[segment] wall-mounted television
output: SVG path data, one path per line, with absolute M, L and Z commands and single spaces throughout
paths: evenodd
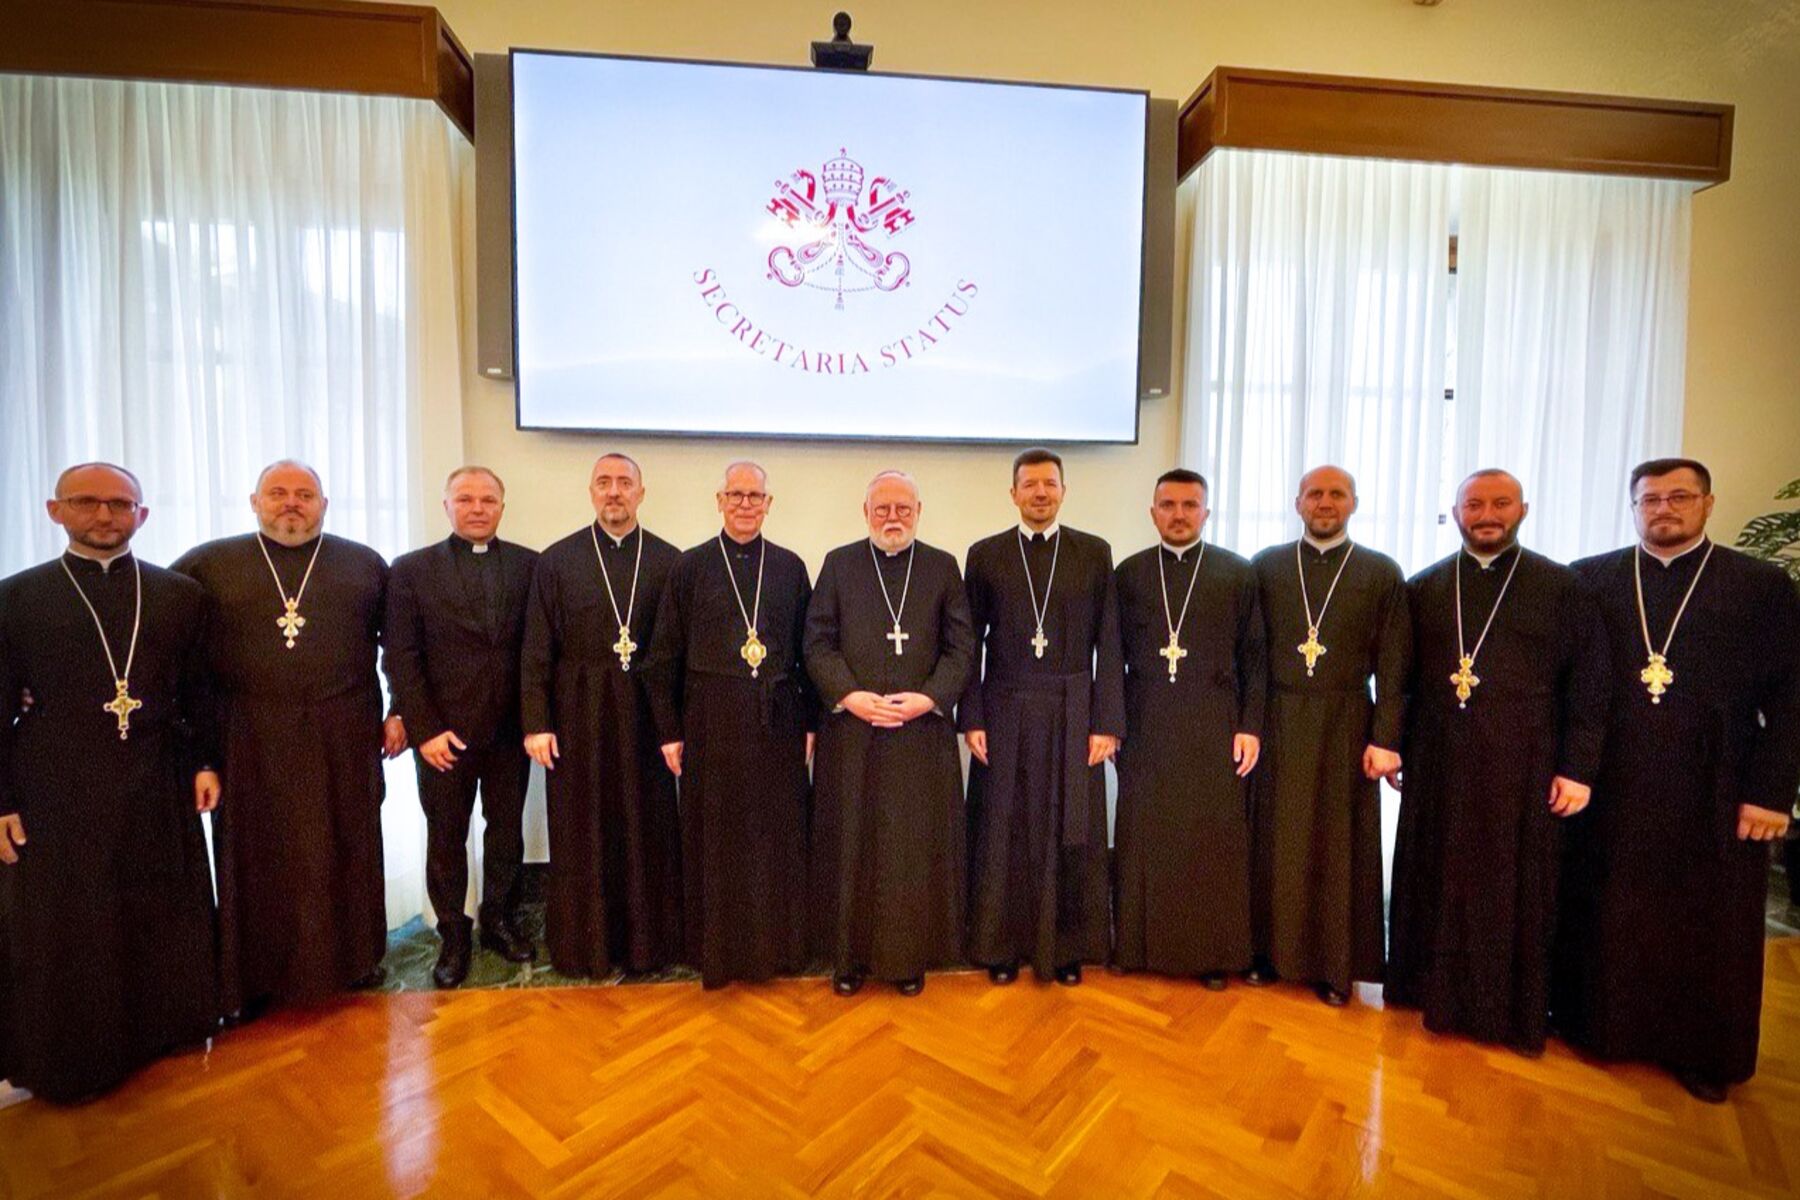
M 511 54 L 516 415 L 520 428 L 679 434 L 978 441 L 1128 442 L 1136 439 L 1148 94 L 1136 91 L 516 50 Z

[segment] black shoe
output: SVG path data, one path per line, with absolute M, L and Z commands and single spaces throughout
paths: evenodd
M 1339 1008 L 1346 1006 L 1349 998 L 1347 993 L 1338 990 L 1328 983 L 1320 982 L 1315 986 L 1315 990 L 1320 1000 L 1329 1007 Z
M 470 928 L 466 924 L 440 929 L 442 943 L 439 956 L 432 972 L 432 978 L 435 986 L 441 989 L 457 988 L 466 978 L 470 968 L 471 955 Z
M 377 965 L 371 971 L 355 980 L 348 985 L 348 990 L 355 991 L 369 991 L 380 987 L 386 980 L 387 974 L 384 967 Z
M 1254 987 L 1265 987 L 1277 982 L 1278 977 L 1273 970 L 1265 966 L 1258 965 L 1243 974 L 1243 981 L 1248 985 Z
M 1018 975 L 1018 966 L 1016 962 L 1010 962 L 988 966 L 988 972 L 992 983 L 1002 986 L 1010 984 L 1015 981 Z
M 838 972 L 833 975 L 832 983 L 834 992 L 838 995 L 844 997 L 851 997 L 861 990 L 865 979 L 861 974 L 849 972 Z
M 1082 979 L 1082 968 L 1079 962 L 1058 968 L 1054 972 L 1055 981 L 1060 985 L 1073 987 L 1080 984 Z
M 498 953 L 507 961 L 513 963 L 529 963 L 535 961 L 535 947 L 531 940 L 521 933 L 510 921 L 497 921 L 481 925 L 479 943 L 482 948 Z
M 908 998 L 920 995 L 925 985 L 925 977 L 921 975 L 912 978 L 900 981 L 896 985 L 896 989 L 900 995 Z
M 1203 973 L 1198 977 L 1200 982 L 1207 990 L 1216 992 L 1225 990 L 1227 986 L 1227 980 L 1224 972 L 1214 971 Z
M 1722 1104 L 1727 1100 L 1728 1086 L 1708 1080 L 1693 1074 L 1683 1073 L 1676 1076 L 1678 1081 L 1695 1098 L 1710 1104 Z

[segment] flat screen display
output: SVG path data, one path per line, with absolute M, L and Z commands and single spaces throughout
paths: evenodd
M 516 413 L 521 428 L 711 435 L 1050 442 L 1135 441 L 1147 95 L 1141 92 L 539 52 L 513 52 Z

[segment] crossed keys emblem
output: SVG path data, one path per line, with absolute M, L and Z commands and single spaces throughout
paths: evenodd
M 802 168 L 793 172 L 790 181 L 777 181 L 767 210 L 807 240 L 797 245 L 778 245 L 768 256 L 768 277 L 789 288 L 806 286 L 835 292 L 837 310 L 843 310 L 845 293 L 872 290 L 891 293 L 907 283 L 911 260 L 901 251 L 884 252 L 870 243 L 877 239 L 893 239 L 915 221 L 906 202 L 911 194 L 883 175 L 864 183 L 865 169 L 841 148 L 839 156 L 824 163 L 818 176 Z

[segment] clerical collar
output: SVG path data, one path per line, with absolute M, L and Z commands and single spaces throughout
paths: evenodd
M 1493 564 L 1514 550 L 1518 549 L 1518 543 L 1515 542 L 1498 552 L 1490 554 L 1483 554 L 1470 549 L 1465 545 L 1462 552 L 1466 554 L 1478 563 L 1484 571 L 1491 568 Z
M 880 552 L 886 558 L 897 558 L 900 554 L 905 553 L 915 545 L 917 541 L 910 541 L 898 550 L 887 550 L 870 538 L 870 543 L 873 549 Z
M 1685 549 L 1674 553 L 1665 555 L 1649 547 L 1643 547 L 1644 552 L 1654 558 L 1665 568 L 1671 567 L 1676 561 L 1705 547 L 1709 540 L 1703 535 L 1699 540 Z
M 1054 521 L 1042 531 L 1034 531 L 1029 526 L 1022 522 L 1018 526 L 1019 532 L 1028 541 L 1037 536 L 1042 536 L 1046 542 L 1058 535 L 1060 528 L 1059 522 Z
M 481 555 L 489 553 L 495 539 L 491 538 L 486 542 L 477 543 L 453 532 L 450 536 L 453 544 L 458 544 L 472 554 Z
M 1172 554 L 1178 562 L 1184 561 L 1187 553 L 1197 550 L 1202 544 L 1201 538 L 1198 538 L 1184 546 L 1176 546 L 1164 540 L 1161 543 L 1162 548 Z
M 729 549 L 741 553 L 747 553 L 757 547 L 763 536 L 760 531 L 751 539 L 747 542 L 738 542 L 722 529 L 719 536 L 722 543 Z
M 639 528 L 635 522 L 631 528 L 621 535 L 615 536 L 596 520 L 595 526 L 603 536 L 607 538 L 613 545 L 615 549 L 622 548 L 624 545 Z
M 65 556 L 78 564 L 87 563 L 98 567 L 102 574 L 108 573 L 115 562 L 119 562 L 127 558 L 131 552 L 128 547 L 107 555 L 86 555 L 76 552 L 73 548 L 65 549 Z
M 1314 550 L 1322 555 L 1327 553 L 1348 541 L 1348 532 L 1340 529 L 1340 532 L 1332 538 L 1324 540 L 1315 539 L 1310 533 L 1303 533 L 1303 541 Z

